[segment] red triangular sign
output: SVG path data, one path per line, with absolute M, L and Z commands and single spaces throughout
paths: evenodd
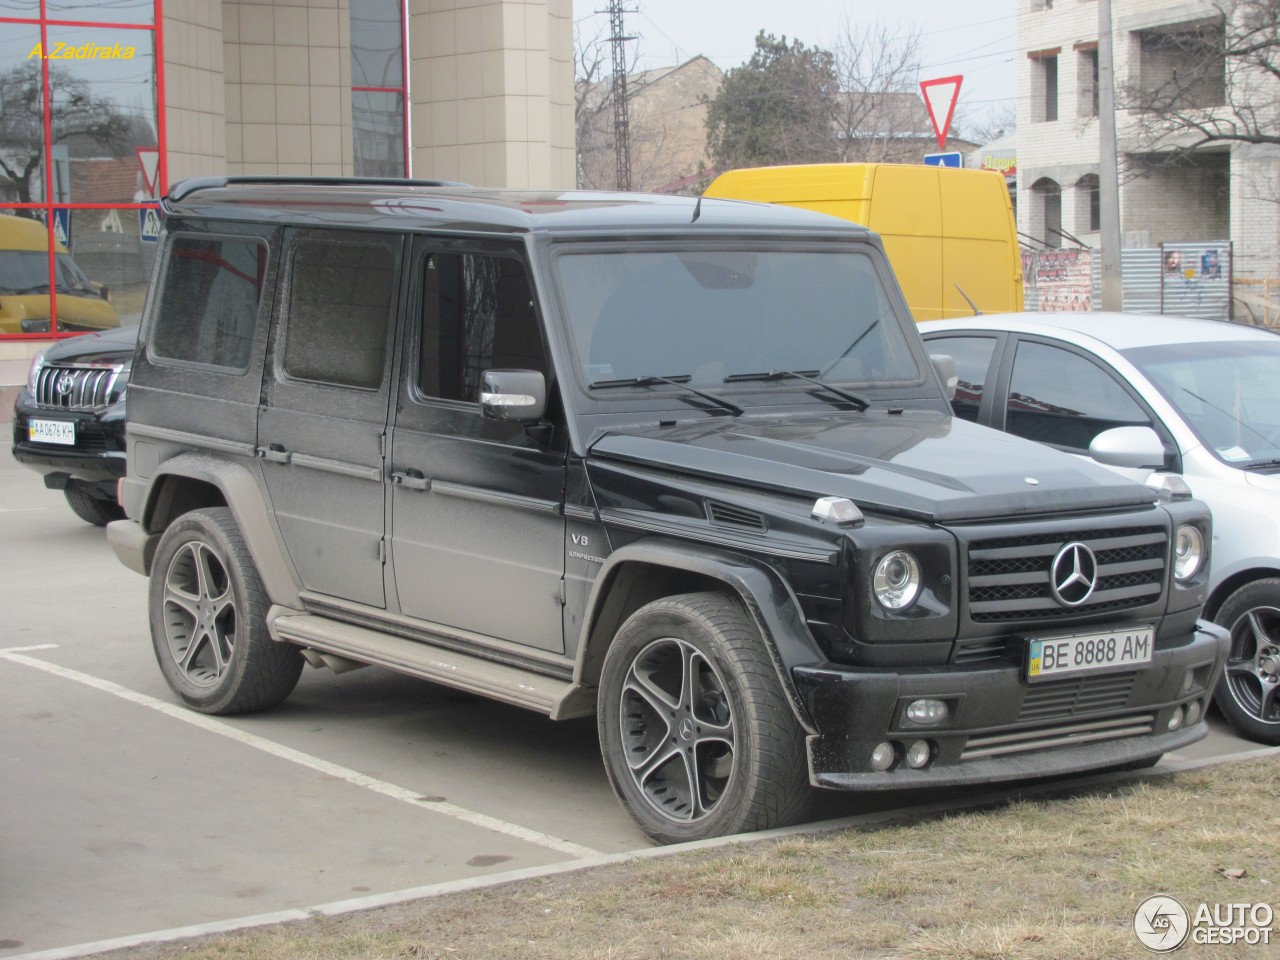
M 945 151 L 948 132 L 954 115 L 962 80 L 962 75 L 955 75 L 921 82 L 920 87 L 940 149 Z

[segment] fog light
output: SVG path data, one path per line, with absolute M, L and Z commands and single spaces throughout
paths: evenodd
M 933 753 L 928 742 L 921 740 L 911 744 L 906 753 L 905 758 L 907 765 L 913 769 L 920 769 L 928 763 Z
M 1202 712 L 1201 702 L 1197 701 L 1192 701 L 1186 705 L 1185 722 L 1188 726 L 1194 724 L 1200 719 Z
M 907 706 L 906 713 L 907 719 L 916 724 L 932 726 L 942 723 L 948 719 L 949 711 L 947 704 L 942 701 L 934 699 L 923 699 L 914 701 Z
M 1188 670 L 1185 674 L 1182 680 L 1179 692 L 1179 696 L 1184 696 L 1190 693 L 1195 683 L 1195 670 Z
M 1183 708 L 1180 706 L 1175 709 L 1168 722 L 1168 730 L 1175 731 L 1182 727 L 1185 717 Z
M 883 742 L 874 749 L 871 758 L 871 765 L 874 770 L 881 772 L 887 771 L 892 766 L 896 756 L 896 752 L 892 744 L 888 742 Z

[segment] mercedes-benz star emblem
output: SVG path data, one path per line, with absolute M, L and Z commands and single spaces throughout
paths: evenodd
M 1085 543 L 1071 542 L 1062 547 L 1055 556 L 1050 569 L 1050 584 L 1053 596 L 1062 606 L 1075 607 L 1085 602 L 1095 589 L 1097 577 L 1097 561 L 1093 552 Z
M 56 381 L 56 389 L 59 394 L 63 396 L 67 396 L 72 392 L 74 385 L 74 378 L 69 374 L 65 374 Z

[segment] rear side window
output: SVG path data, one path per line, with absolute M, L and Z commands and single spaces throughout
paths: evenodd
M 177 236 L 171 241 L 151 350 L 156 357 L 243 372 L 248 366 L 260 306 L 268 258 L 267 244 L 253 238 L 216 236 Z
M 289 272 L 288 311 L 283 368 L 288 378 L 375 390 L 382 383 L 388 334 L 395 302 L 399 242 L 367 234 L 344 234 L 324 239 L 301 239 L 293 245 Z

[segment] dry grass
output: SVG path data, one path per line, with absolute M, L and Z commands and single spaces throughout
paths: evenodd
M 369 960 L 395 957 L 431 960 L 729 960 L 757 958 L 904 960 L 1042 960 L 1152 956 L 1134 938 L 1130 922 L 1137 903 L 1152 893 L 1171 893 L 1194 910 L 1196 903 L 1267 902 L 1280 909 L 1280 841 L 1276 829 L 1280 774 L 1273 760 L 1265 759 L 1167 777 L 1132 781 L 1063 798 L 1016 802 L 994 809 L 630 863 L 371 911 L 127 951 L 130 960 L 300 960 Z M 1280 947 L 1187 944 L 1178 957 L 1253 958 L 1276 956 Z M 1244 869 L 1243 879 L 1228 879 L 1226 869 Z

